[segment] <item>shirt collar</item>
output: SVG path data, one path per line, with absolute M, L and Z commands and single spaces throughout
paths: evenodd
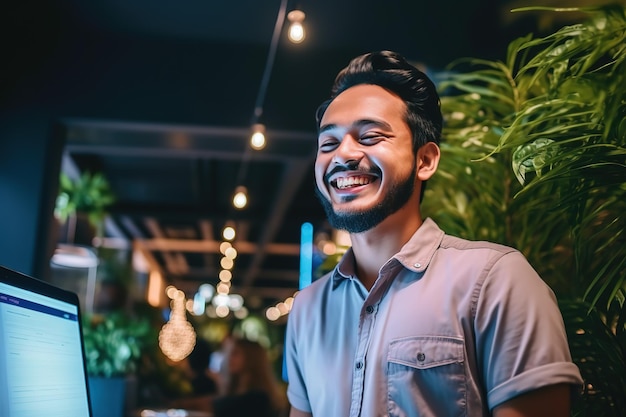
M 437 248 L 439 247 L 444 236 L 444 233 L 432 219 L 426 218 L 422 224 L 409 240 L 393 258 L 397 259 L 405 268 L 415 272 L 421 272 L 425 271 L 432 259 Z M 352 248 L 349 248 L 332 272 L 333 285 L 333 289 L 337 287 L 343 279 L 356 279 L 356 273 L 355 263 Z
M 350 247 L 342 257 L 334 269 L 332 273 L 333 285 L 334 290 L 343 280 L 348 279 L 356 279 L 356 273 L 355 262 L 352 248 Z
M 403 264 L 404 267 L 416 272 L 421 272 L 425 271 L 432 259 L 435 252 L 440 246 L 444 236 L 444 233 L 432 219 L 427 218 L 418 229 L 411 238 L 394 257 Z

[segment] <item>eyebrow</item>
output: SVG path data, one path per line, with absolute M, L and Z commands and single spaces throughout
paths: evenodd
M 374 125 L 383 129 L 387 130 L 391 130 L 391 125 L 386 122 L 381 120 L 365 119 L 360 119 L 351 124 L 350 128 L 354 129 L 355 128 L 360 128 L 367 125 Z M 320 126 L 319 131 L 320 134 L 330 130 L 333 130 L 339 126 L 336 124 L 327 124 Z

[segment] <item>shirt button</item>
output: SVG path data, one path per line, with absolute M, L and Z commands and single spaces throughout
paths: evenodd
M 370 305 L 369 304 L 366 308 L 366 313 L 368 314 L 372 314 L 374 311 L 374 307 Z
M 420 268 L 421 267 L 421 263 L 415 263 L 414 266 L 416 268 Z
M 419 362 L 423 362 L 425 359 L 425 354 L 423 352 L 419 352 L 417 355 L 417 359 Z
M 363 363 L 362 361 L 358 361 L 355 366 L 356 366 L 356 369 L 359 370 L 363 367 Z

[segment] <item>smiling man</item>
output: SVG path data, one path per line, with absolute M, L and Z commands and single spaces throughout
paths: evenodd
M 442 119 L 437 92 L 429 78 L 396 53 L 385 51 L 358 56 L 337 76 L 330 98 L 318 108 L 319 133 L 315 173 L 318 196 L 333 227 L 349 231 L 352 245 L 334 270 L 298 293 L 289 317 L 286 338 L 286 359 L 292 417 L 466 416 L 569 416 L 570 398 L 582 381 L 578 368 L 572 363 L 562 319 L 553 293 L 516 249 L 487 242 L 473 242 L 446 235 L 431 219 L 422 219 L 420 204 L 426 181 L 435 174 L 438 163 Z

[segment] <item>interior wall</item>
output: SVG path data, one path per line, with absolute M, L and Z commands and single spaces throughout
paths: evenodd
M 12 20 L 2 27 L 0 50 L 3 63 L 0 75 L 0 264 L 27 274 L 45 278 L 55 238 L 53 218 L 54 202 L 58 188 L 58 176 L 65 139 L 62 127 L 63 118 L 76 118 L 188 124 L 247 125 L 250 113 L 235 110 L 253 108 L 253 94 L 245 99 L 229 94 L 229 82 L 215 82 L 222 79 L 249 85 L 250 92 L 256 91 L 259 74 L 250 74 L 246 60 L 264 60 L 265 48 L 253 49 L 239 58 L 227 48 L 217 49 L 205 44 L 179 41 L 168 42 L 157 39 L 132 40 L 94 32 L 64 20 L 61 12 L 49 6 L 34 10 L 18 5 L 8 14 Z M 234 66 L 224 65 L 225 61 L 238 63 Z M 222 111 L 231 106 L 233 111 Z
M 50 250 L 50 227 L 57 181 L 53 181 L 59 168 L 61 145 L 52 140 L 50 133 L 50 124 L 46 117 L 32 110 L 28 112 L 5 113 L 0 128 L 0 245 L 0 264 L 30 275 L 45 278 L 46 270 L 44 266 Z

